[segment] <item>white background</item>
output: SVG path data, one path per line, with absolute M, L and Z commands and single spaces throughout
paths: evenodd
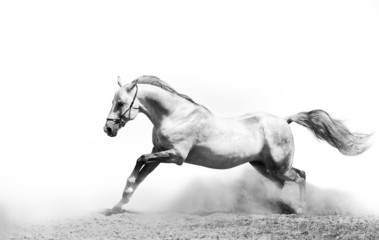
M 373 132 L 378 130 L 379 114 L 376 104 L 379 100 L 377 82 L 379 78 L 379 9 L 376 1 L 355 1 L 60 1 L 1 1 L 0 6 L 0 103 L 1 114 L 0 153 L 0 208 L 25 216 L 49 217 L 109 207 L 118 201 L 127 177 L 131 171 L 137 158 L 151 149 L 151 123 L 142 115 L 122 129 L 116 138 L 108 138 L 102 129 L 110 109 L 118 75 L 128 82 L 142 75 L 155 75 L 166 81 L 178 91 L 188 95 L 220 117 L 231 117 L 254 111 L 268 112 L 282 117 L 319 108 L 326 110 L 334 117 L 346 120 L 346 124 L 354 131 Z M 317 141 L 305 128 L 292 124 L 296 147 L 295 166 L 306 171 L 310 183 L 325 188 L 333 188 L 349 192 L 359 199 L 362 204 L 377 211 L 379 173 L 378 147 L 373 136 L 371 149 L 359 157 L 346 157 L 325 143 Z M 159 200 L 169 199 L 193 179 L 210 176 L 230 181 L 249 166 L 220 171 L 190 165 L 176 166 L 162 165 L 141 185 L 127 209 L 146 208 Z

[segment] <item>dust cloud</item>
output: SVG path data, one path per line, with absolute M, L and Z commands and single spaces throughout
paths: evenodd
M 177 176 L 178 180 L 174 183 L 169 180 L 163 183 L 158 181 L 165 179 L 162 171 L 152 175 L 150 179 L 143 183 L 137 190 L 130 203 L 124 207 L 127 211 L 148 212 L 180 212 L 202 214 L 209 214 L 217 212 L 225 212 L 253 214 L 270 214 L 293 213 L 299 205 L 298 199 L 299 195 L 297 184 L 286 184 L 283 190 L 279 191 L 274 184 L 252 169 L 247 168 L 241 170 L 237 176 L 232 177 L 226 172 L 217 172 L 217 175 L 202 175 L 188 179 L 184 176 Z M 100 174 L 103 165 L 93 165 L 90 174 L 83 178 L 83 166 L 71 171 L 70 177 L 77 181 L 69 181 L 62 185 L 65 175 L 60 176 L 56 173 L 48 178 L 49 182 L 44 179 L 38 182 L 35 178 L 31 183 L 39 186 L 39 190 L 35 188 L 24 188 L 23 193 L 16 187 L 3 191 L 4 197 L 0 203 L 0 225 L 9 220 L 40 222 L 88 215 L 110 207 L 119 199 L 120 191 L 124 182 L 125 174 Z M 318 215 L 331 215 L 344 214 L 348 215 L 361 214 L 372 214 L 363 204 L 354 198 L 351 194 L 336 190 L 319 188 L 310 183 L 307 183 L 305 214 Z M 177 186 L 168 187 L 170 183 Z M 176 169 L 166 169 L 171 171 Z
M 297 184 L 293 183 L 287 183 L 281 192 L 272 182 L 271 182 L 253 171 L 246 171 L 235 181 L 228 182 L 217 179 L 199 179 L 192 181 L 184 191 L 177 197 L 172 205 L 170 210 L 185 212 L 203 213 L 204 214 L 216 212 L 228 212 L 254 214 L 288 214 L 295 213 L 300 206 L 299 199 L 299 192 Z M 364 208 L 355 197 L 345 192 L 332 189 L 323 189 L 307 182 L 306 203 L 302 213 L 313 215 L 347 215 L 370 214 L 369 210 Z

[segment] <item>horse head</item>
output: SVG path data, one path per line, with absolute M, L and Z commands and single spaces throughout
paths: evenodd
M 118 77 L 118 82 L 120 89 L 116 91 L 114 98 L 112 102 L 112 107 L 109 114 L 104 127 L 104 131 L 111 137 L 115 137 L 120 129 L 125 126 L 128 121 L 135 119 L 139 111 L 139 103 L 137 99 L 138 89 L 137 80 L 129 84 L 122 84 L 122 81 L 120 77 Z

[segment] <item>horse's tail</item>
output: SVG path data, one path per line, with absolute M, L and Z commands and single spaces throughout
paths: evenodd
M 287 117 L 286 119 L 288 123 L 295 122 L 309 129 L 314 133 L 317 138 L 327 141 L 330 145 L 336 148 L 343 154 L 352 156 L 357 155 L 362 153 L 369 148 L 368 140 L 371 134 L 355 133 L 350 132 L 347 128 L 342 122 L 342 121 L 331 118 L 329 114 L 323 110 L 315 110 L 308 112 L 301 112 L 297 114 Z

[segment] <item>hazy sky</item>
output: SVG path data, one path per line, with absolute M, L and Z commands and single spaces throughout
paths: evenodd
M 282 117 L 318 108 L 324 109 L 337 118 L 344 119 L 353 131 L 371 132 L 378 131 L 379 114 L 375 103 L 379 102 L 377 82 L 379 78 L 379 7 L 376 1 L 327 1 L 50 1 L 1 1 L 0 6 L 0 97 L 2 130 L 0 136 L 0 208 L 15 209 L 33 214 L 38 209 L 64 212 L 111 206 L 118 201 L 126 180 L 139 156 L 151 150 L 151 123 L 142 115 L 122 129 L 116 138 L 108 138 L 102 129 L 110 109 L 118 75 L 128 82 L 142 75 L 155 75 L 166 81 L 177 90 L 188 95 L 220 117 L 231 117 L 254 111 L 268 112 Z M 359 157 L 346 157 L 325 143 L 317 141 L 305 128 L 292 124 L 296 147 L 294 166 L 306 171 L 309 182 L 321 187 L 341 189 L 352 193 L 368 206 L 376 206 L 379 201 L 378 184 L 379 153 L 374 136 L 372 149 Z M 220 171 L 189 165 L 178 166 L 161 164 L 157 170 L 141 185 L 129 207 L 144 207 L 139 201 L 146 201 L 157 195 L 171 196 L 192 179 L 210 176 L 228 180 L 250 167 L 245 165 L 237 169 Z

